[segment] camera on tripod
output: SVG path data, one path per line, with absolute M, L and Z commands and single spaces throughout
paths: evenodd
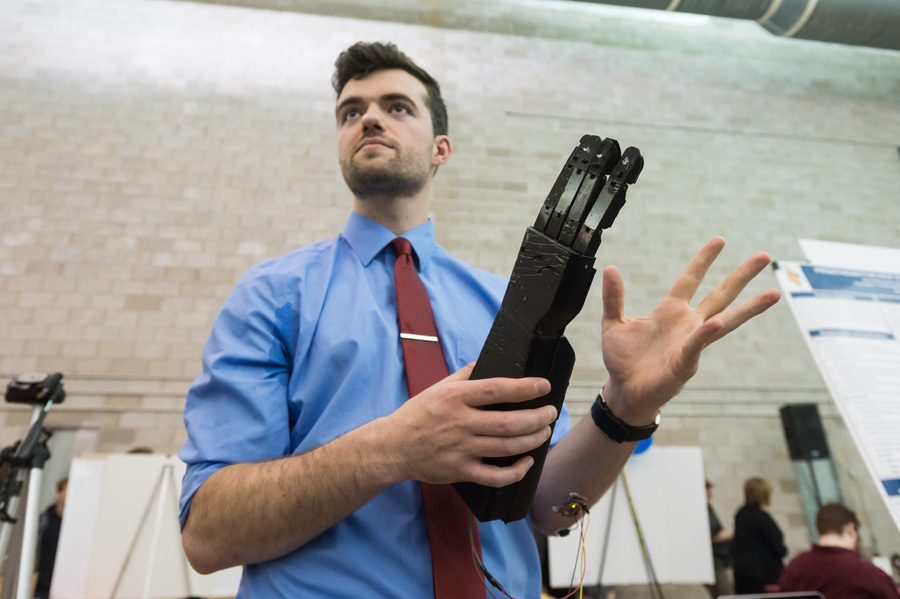
M 38 527 L 38 494 L 41 486 L 44 464 L 51 455 L 46 443 L 53 433 L 43 427 L 44 420 L 52 405 L 63 402 L 66 395 L 61 382 L 63 377 L 62 373 L 28 373 L 19 376 L 8 383 L 5 397 L 7 402 L 32 405 L 32 414 L 30 428 L 25 438 L 0 452 L 0 559 L 6 556 L 13 527 L 20 523 L 17 510 L 19 496 L 26 485 L 28 490 L 23 517 L 22 548 L 18 556 L 18 575 L 13 577 L 11 566 L 15 559 L 7 560 L 7 574 L 3 587 L 4 597 L 8 588 L 16 588 L 16 599 L 30 598 L 31 576 L 37 543 Z
M 60 373 L 25 373 L 8 382 L 6 394 L 6 401 L 10 403 L 17 403 L 42 406 L 50 402 L 57 404 L 63 402 L 66 396 L 61 381 L 64 376 Z
M 6 470 L 0 481 L 0 522 L 16 523 L 13 508 L 15 504 L 14 499 L 20 494 L 24 481 L 26 472 L 35 468 L 43 468 L 44 463 L 50 456 L 46 441 L 53 434 L 42 426 L 47 413 L 54 403 L 61 403 L 65 398 L 65 392 L 61 383 L 63 377 L 61 373 L 29 373 L 18 376 L 7 384 L 6 402 L 32 405 L 33 409 L 30 429 L 25 438 L 0 452 L 0 470 Z

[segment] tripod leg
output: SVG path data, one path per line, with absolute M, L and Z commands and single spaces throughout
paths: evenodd
M 10 539 L 15 526 L 13 522 L 3 522 L 0 526 L 0 560 L 4 559 L 7 555 L 7 550 L 9 546 Z M 13 497 L 8 502 L 8 513 L 14 517 L 18 508 L 18 497 Z
M 147 503 L 142 517 L 138 525 L 128 551 L 119 571 L 116 581 L 110 593 L 110 599 L 116 599 L 116 595 L 130 562 L 140 536 L 141 529 L 148 518 L 151 510 L 159 496 L 157 492 L 163 483 L 165 473 L 165 469 L 161 470 L 153 489 L 151 496 Z
M 163 466 L 163 471 L 161 476 L 158 496 L 157 501 L 157 510 L 151 537 L 150 552 L 142 598 L 149 599 L 153 574 L 159 542 L 160 533 L 163 525 L 163 519 L 170 480 L 172 476 L 173 467 L 171 463 L 168 463 Z
M 9 522 L 4 522 L 0 528 L 0 560 L 4 559 L 7 555 L 8 546 L 15 523 Z M 13 496 L 8 499 L 7 513 L 14 518 L 16 517 L 18 505 L 18 496 Z M 29 431 L 41 416 L 42 408 L 37 406 L 33 406 L 32 413 L 29 425 Z M 24 482 L 25 473 L 19 475 L 20 479 L 19 483 Z
M 29 599 L 33 596 L 32 591 L 32 574 L 34 570 L 34 563 L 38 540 L 39 506 L 40 493 L 43 476 L 43 468 L 32 468 L 29 477 L 28 491 L 24 523 L 22 550 L 19 565 L 19 570 L 16 599 Z
M 11 599 L 15 597 L 19 563 L 21 556 L 22 536 L 21 519 L 24 515 L 24 505 L 17 497 L 10 499 L 8 513 L 17 519 L 17 523 L 5 522 L 2 530 L 4 545 L 0 558 L 5 558 L 4 568 L 6 573 L 4 577 L 0 594 L 0 599 Z M 27 482 L 27 471 L 23 476 L 23 482 Z
M 6 522 L 0 530 L 0 559 L 6 558 L 6 575 L 2 588 L 2 599 L 29 599 L 32 595 L 32 575 L 37 544 L 39 513 L 39 502 L 44 462 L 49 456 L 41 437 L 40 423 L 50 404 L 46 406 L 33 405 L 28 436 L 34 435 L 33 440 L 38 442 L 38 451 L 32 454 L 28 463 L 32 467 L 28 470 L 20 467 L 9 473 L 18 478 L 18 482 L 24 489 L 27 482 L 27 496 L 24 509 L 17 513 L 20 508 L 18 493 L 7 500 L 6 513 L 17 519 L 15 523 Z M 21 534 L 21 549 L 10 556 L 9 548 L 11 540 L 20 541 L 12 538 L 16 525 L 22 525 Z M 14 458 L 20 457 L 18 453 Z

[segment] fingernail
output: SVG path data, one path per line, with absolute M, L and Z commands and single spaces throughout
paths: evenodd
M 550 415 L 550 422 L 554 422 L 556 420 L 557 416 L 556 409 L 552 406 L 548 406 L 549 411 Z
M 539 394 L 543 396 L 550 392 L 551 388 L 549 381 L 545 379 L 540 379 L 534 386 L 536 390 Z
M 527 468 L 531 469 L 530 468 L 534 465 L 534 458 L 533 458 L 529 456 L 526 458 L 527 462 Z

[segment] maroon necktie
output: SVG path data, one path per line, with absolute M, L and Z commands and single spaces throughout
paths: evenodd
M 422 482 L 421 487 L 432 558 L 435 599 L 472 599 L 485 597 L 485 587 L 473 562 L 469 537 L 470 510 L 449 484 L 431 484 Z M 395 266 L 395 276 L 400 334 L 410 398 L 416 395 L 449 375 L 426 291 L 416 271 L 410 241 L 397 237 L 392 243 L 398 254 Z M 471 525 L 474 544 L 480 560 L 481 552 L 477 525 Z

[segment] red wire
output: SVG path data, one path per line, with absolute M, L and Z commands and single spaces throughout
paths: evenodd
M 560 599 L 568 599 L 571 597 L 582 588 L 586 570 L 584 566 L 586 550 L 585 545 L 585 530 L 583 518 L 584 514 L 582 508 L 578 508 L 580 512 L 579 517 L 580 539 L 582 566 L 582 572 L 580 581 L 578 586 L 573 589 L 569 594 Z

